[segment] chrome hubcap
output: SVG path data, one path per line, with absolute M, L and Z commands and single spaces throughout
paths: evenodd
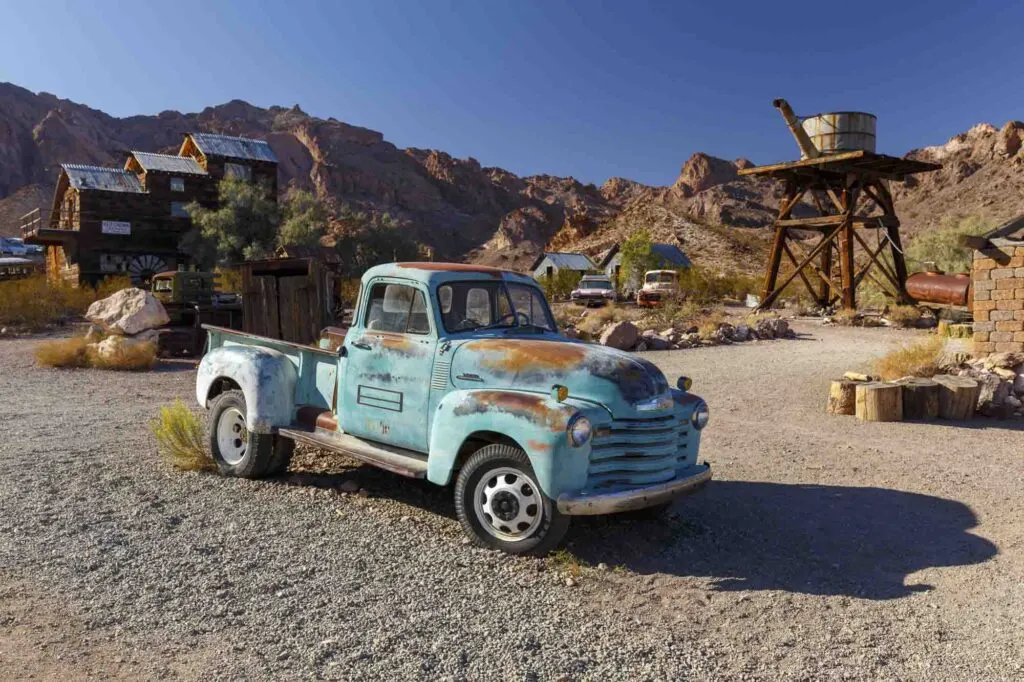
M 248 436 L 244 415 L 238 408 L 232 407 L 221 413 L 217 428 L 217 442 L 220 453 L 225 462 L 231 465 L 235 465 L 242 461 L 246 453 Z
M 488 472 L 477 484 L 474 497 L 474 510 L 483 528 L 490 534 L 503 541 L 514 542 L 524 540 L 532 536 L 540 524 L 543 517 L 543 502 L 537 485 L 530 477 L 520 470 L 509 467 L 501 467 Z

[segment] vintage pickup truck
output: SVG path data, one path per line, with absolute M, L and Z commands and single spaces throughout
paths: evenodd
M 467 534 L 478 544 L 518 554 L 542 554 L 556 546 L 566 532 L 570 517 L 641 510 L 658 512 L 677 497 L 700 489 L 712 478 L 709 465 L 699 462 L 700 435 L 710 416 L 705 402 L 689 392 L 690 380 L 682 376 L 672 389 L 659 369 L 643 358 L 602 346 L 572 340 L 560 335 L 542 292 L 529 276 L 482 266 L 435 263 L 395 263 L 370 268 L 363 277 L 353 322 L 336 350 L 299 345 L 209 326 L 207 351 L 199 366 L 195 397 L 208 411 L 209 445 L 222 473 L 256 479 L 285 470 L 297 440 L 404 475 L 454 487 L 456 513 Z

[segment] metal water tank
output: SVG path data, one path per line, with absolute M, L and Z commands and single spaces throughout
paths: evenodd
M 819 114 L 802 119 L 802 127 L 821 154 L 825 155 L 857 150 L 863 150 L 874 153 L 876 148 L 876 127 L 877 117 L 870 113 L 845 111 Z

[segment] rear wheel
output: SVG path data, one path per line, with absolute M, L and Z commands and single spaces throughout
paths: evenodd
M 266 475 L 273 458 L 275 436 L 271 434 L 258 434 L 249 430 L 246 420 L 246 405 L 243 393 L 239 390 L 231 390 L 221 394 L 214 399 L 209 409 L 207 434 L 212 456 L 222 474 L 230 476 L 249 478 L 259 478 Z
M 498 549 L 513 554 L 527 554 L 542 555 L 554 548 L 563 538 L 569 526 L 569 517 L 559 513 L 554 502 L 542 492 L 527 456 L 521 449 L 501 444 L 493 444 L 480 449 L 464 465 L 456 482 L 455 499 L 457 515 L 465 531 L 477 545 Z

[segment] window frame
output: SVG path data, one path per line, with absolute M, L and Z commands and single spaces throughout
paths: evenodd
M 433 336 L 436 332 L 436 325 L 431 319 L 432 313 L 429 294 L 423 289 L 408 281 L 393 281 L 385 279 L 375 279 L 365 286 L 361 286 L 361 294 L 365 291 L 365 297 L 361 295 L 359 300 L 360 304 L 355 312 L 355 320 L 359 320 L 360 327 L 367 332 L 383 334 L 403 334 L 421 338 Z M 406 287 L 414 292 L 406 315 L 405 326 L 405 331 L 397 331 L 368 328 L 369 317 L 373 309 L 372 305 L 374 289 L 378 286 L 386 287 L 391 285 Z M 417 294 L 421 297 L 425 308 L 428 330 L 423 332 L 410 331 L 409 327 Z
M 176 193 L 185 191 L 185 181 L 183 177 L 171 177 L 169 183 L 171 192 L 176 192 Z
M 186 219 L 191 217 L 188 212 L 186 207 L 189 202 L 179 201 L 170 201 L 170 213 L 172 218 Z M 180 207 L 180 213 L 175 213 L 175 206 Z
M 540 297 L 543 302 L 543 308 L 547 318 L 546 322 L 553 325 L 553 329 L 545 329 L 546 332 L 556 334 L 560 333 L 549 303 L 540 287 L 526 282 L 512 282 L 489 280 L 465 279 L 458 279 L 439 283 L 434 290 L 432 299 L 438 307 L 438 312 L 442 311 L 440 289 L 446 286 L 459 285 L 472 285 L 476 284 L 487 285 L 497 284 L 503 292 L 511 309 L 511 313 L 515 318 L 514 324 L 506 327 L 494 327 L 490 329 L 517 329 L 521 327 L 517 310 L 509 286 L 513 285 L 531 289 L 533 294 Z M 479 327 L 470 329 L 449 329 L 445 322 L 444 315 L 440 314 L 439 329 L 443 329 L 446 334 L 460 334 L 479 330 Z M 532 321 L 532 310 L 530 316 Z

